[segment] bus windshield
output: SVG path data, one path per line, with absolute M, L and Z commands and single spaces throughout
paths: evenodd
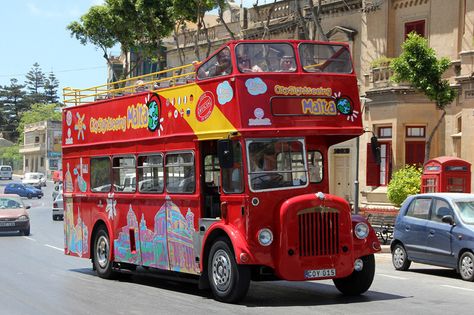
M 248 166 L 250 179 L 250 186 L 251 190 L 256 191 L 273 189 L 292 188 L 307 186 L 307 164 L 304 151 L 304 139 L 252 139 L 247 142 Z
M 304 71 L 309 72 L 343 73 L 352 73 L 352 64 L 349 51 L 345 46 L 337 45 L 329 45 L 309 43 L 303 43 L 299 45 L 299 52 L 300 58 Z

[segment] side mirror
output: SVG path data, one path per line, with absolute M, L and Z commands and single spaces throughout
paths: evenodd
M 379 166 L 381 162 L 380 148 L 377 137 L 376 136 L 372 136 L 371 139 L 371 146 L 373 157 L 375 161 Z
M 25 207 L 26 209 L 30 209 L 31 207 L 31 205 L 26 205 Z
M 233 158 L 233 156 L 232 141 L 227 139 L 225 140 L 219 140 L 217 144 L 217 148 L 220 167 L 223 168 L 232 168 L 234 163 Z
M 446 223 L 451 225 L 455 225 L 454 219 L 452 215 L 446 215 L 441 218 L 443 219 L 441 219 L 443 223 Z

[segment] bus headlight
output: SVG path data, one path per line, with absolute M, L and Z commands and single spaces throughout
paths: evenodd
M 369 228 L 367 224 L 363 222 L 358 222 L 360 223 L 357 223 L 354 229 L 354 233 L 357 238 L 360 239 L 364 239 L 368 236 L 369 232 Z
M 273 234 L 270 229 L 266 228 L 262 229 L 258 232 L 258 240 L 261 246 L 268 246 L 272 243 L 273 239 Z

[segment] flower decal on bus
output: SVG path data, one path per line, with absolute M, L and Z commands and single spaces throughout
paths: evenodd
M 228 81 L 224 81 L 218 85 L 216 91 L 218 98 L 218 102 L 222 105 L 223 105 L 229 102 L 233 99 L 233 90 L 229 82 Z
M 84 139 L 84 130 L 86 130 L 86 124 L 84 123 L 85 115 L 84 113 L 81 118 L 80 113 L 76 113 L 77 121 L 74 128 L 77 132 L 78 130 L 78 135 L 77 139 L 80 140 L 81 137 L 83 141 Z
M 264 81 L 260 78 L 251 78 L 253 79 L 249 79 L 244 83 L 247 88 L 248 93 L 255 96 L 257 95 L 264 94 L 267 92 L 267 86 Z

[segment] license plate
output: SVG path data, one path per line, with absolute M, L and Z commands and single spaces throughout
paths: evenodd
M 324 278 L 335 277 L 336 275 L 336 270 L 334 269 L 321 269 L 317 270 L 305 270 L 305 277 L 306 279 L 315 278 Z
M 0 227 L 8 227 L 15 226 L 15 223 L 13 222 L 0 222 Z

